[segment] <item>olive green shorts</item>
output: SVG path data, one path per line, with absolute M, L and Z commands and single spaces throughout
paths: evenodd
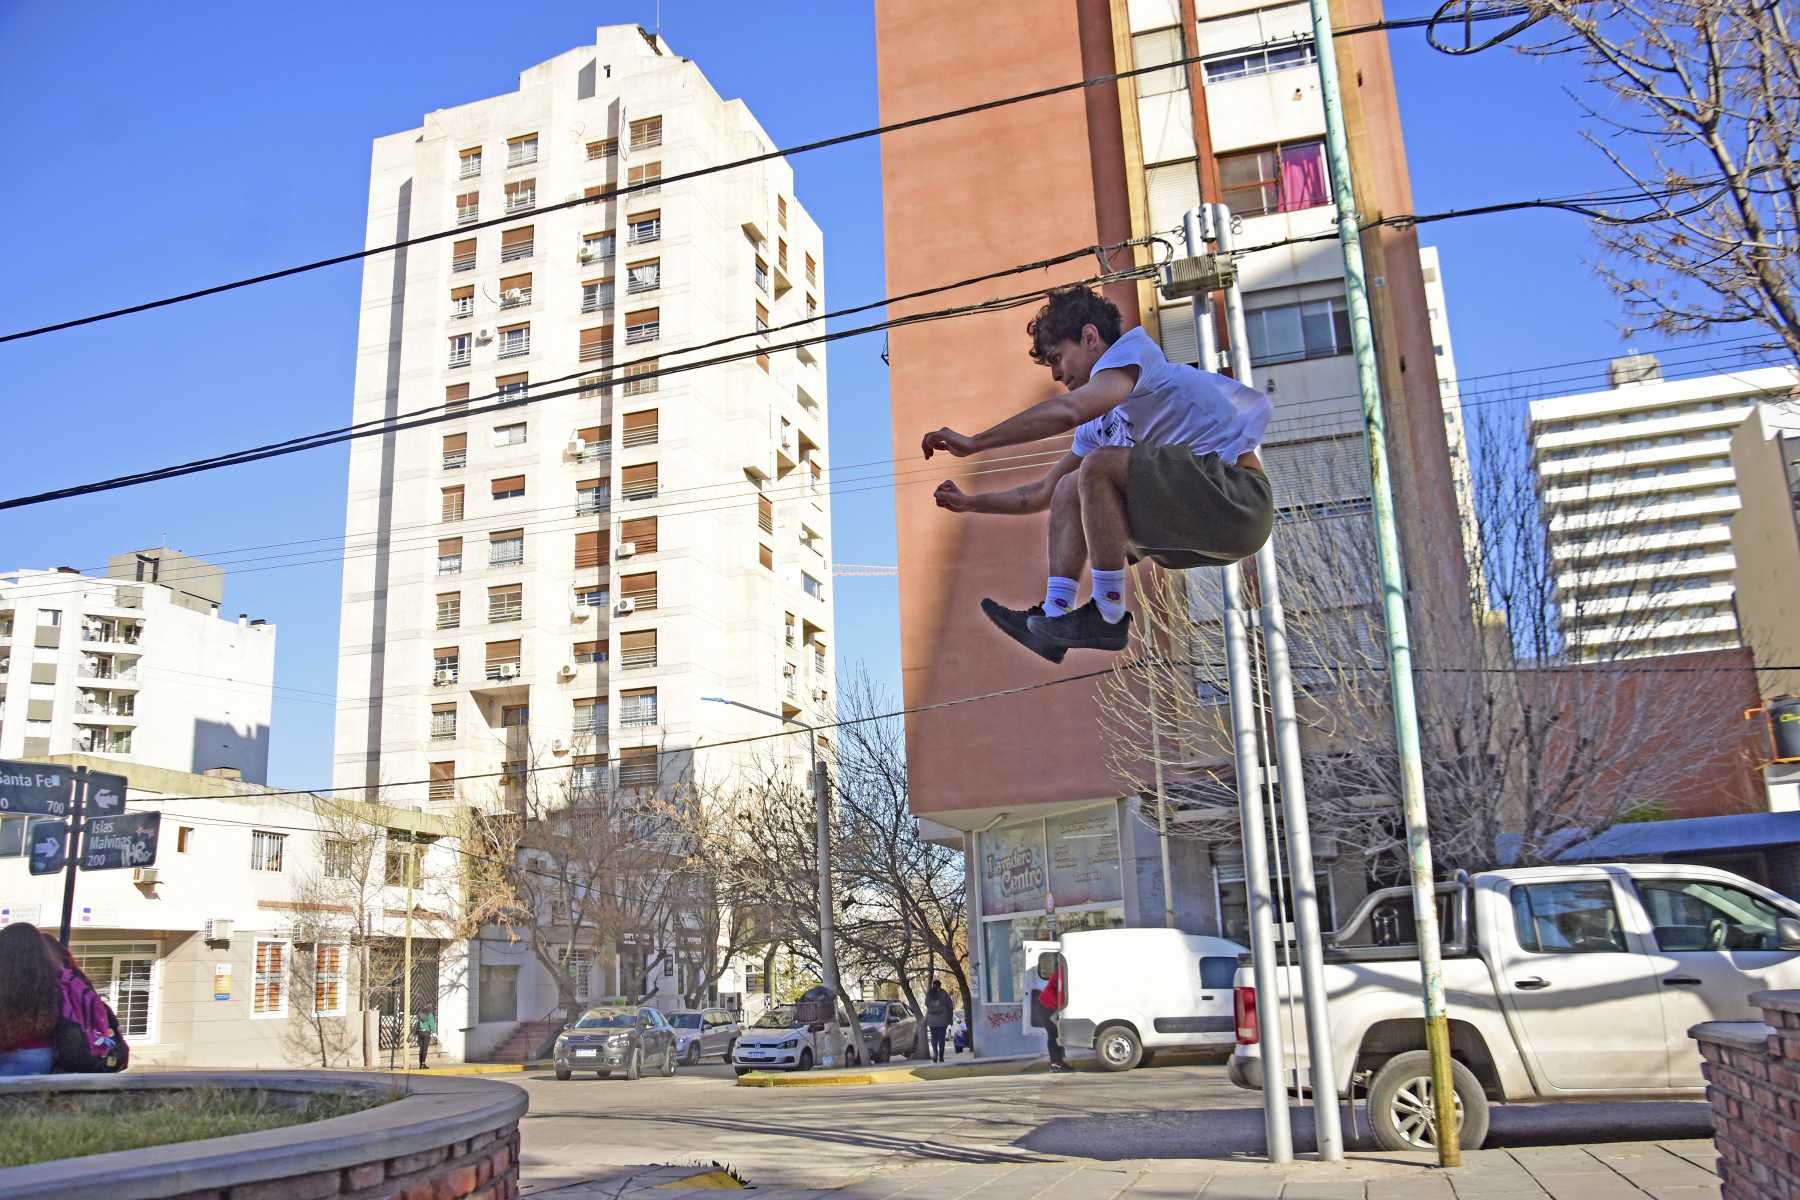
M 1169 569 L 1230 565 L 1252 555 L 1267 541 L 1273 525 L 1272 489 L 1262 470 L 1225 463 L 1217 454 L 1198 455 L 1184 446 L 1166 445 L 1137 445 L 1130 449 L 1126 490 L 1127 517 L 1130 535 L 1127 552 L 1132 561 L 1148 558 Z

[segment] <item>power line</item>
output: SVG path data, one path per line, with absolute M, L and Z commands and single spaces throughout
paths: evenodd
M 760 153 L 633 184 L 629 182 L 594 194 L 536 208 L 529 214 L 512 214 L 331 256 L 256 275 L 93 314 L 0 335 L 0 345 L 153 310 L 441 240 L 462 237 L 479 230 L 609 200 L 668 185 L 975 114 L 1199 63 L 1204 59 L 1224 57 L 1287 45 L 1311 43 L 1311 34 L 1298 34 L 1228 50 L 1215 50 L 1142 67 L 1104 74 Z M 1334 36 L 1343 37 L 1395 29 L 1430 27 L 1440 19 L 1435 16 L 1375 21 L 1336 30 Z M 1473 20 L 1511 19 L 1528 10 L 1517 8 L 1474 15 Z

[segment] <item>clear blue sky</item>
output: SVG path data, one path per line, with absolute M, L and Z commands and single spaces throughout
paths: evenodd
M 0 328 L 8 330 L 257 272 L 360 245 L 371 138 L 417 125 L 426 111 L 514 90 L 519 70 L 590 40 L 596 24 L 653 20 L 653 2 L 482 4 L 161 5 L 13 0 L 0 6 L 0 105 L 15 132 L 14 186 L 0 191 Z M 0 348 L 8 436 L 0 495 L 15 495 L 332 426 L 349 417 L 360 271 L 349 265 L 155 313 Z M 0 515 L 0 566 L 99 566 L 114 552 L 162 543 L 229 562 L 225 609 L 272 619 L 280 628 L 271 777 L 286 786 L 329 783 L 345 454 L 326 451 Z M 1421 33 L 1397 34 L 1394 47 L 1416 197 L 1421 210 L 1584 190 L 1617 182 L 1578 138 L 1563 69 L 1501 51 L 1457 61 L 1427 51 Z M 1514 370 L 1518 386 L 1571 375 L 1531 367 L 1617 352 L 1614 303 L 1583 265 L 1589 237 L 1576 217 L 1533 213 L 1449 223 L 1424 231 L 1443 253 L 1458 363 L 1464 376 Z M 736 3 L 664 0 L 663 31 L 678 53 L 694 58 L 723 95 L 743 97 L 779 145 L 870 125 L 877 120 L 872 4 L 847 0 L 790 2 L 778 22 Z M 835 308 L 883 295 L 879 156 L 872 140 L 795 159 L 800 196 L 825 229 L 828 300 Z M 877 337 L 834 346 L 830 382 L 832 460 L 838 467 L 890 458 L 886 378 Z M 897 692 L 897 622 L 893 579 L 839 579 L 836 594 L 840 663 L 862 662 Z M 894 562 L 891 495 L 865 489 L 835 498 L 836 562 Z

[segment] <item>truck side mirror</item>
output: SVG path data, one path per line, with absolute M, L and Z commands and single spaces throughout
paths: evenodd
M 1789 917 L 1782 917 L 1777 919 L 1777 934 L 1778 948 L 1782 950 L 1800 950 L 1800 919 Z

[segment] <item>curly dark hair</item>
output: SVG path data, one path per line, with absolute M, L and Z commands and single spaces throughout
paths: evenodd
M 1112 302 L 1090 288 L 1078 285 L 1050 292 L 1047 301 L 1026 327 L 1032 342 L 1029 354 L 1034 362 L 1045 364 L 1051 348 L 1061 341 L 1079 341 L 1084 327 L 1090 324 L 1095 326 L 1101 340 L 1110 345 L 1121 337 L 1121 314 Z
M 0 930 L 0 1049 L 12 1049 L 33 1041 L 47 1041 L 61 1013 L 60 969 L 45 946 L 43 934 L 30 923 L 14 923 Z

